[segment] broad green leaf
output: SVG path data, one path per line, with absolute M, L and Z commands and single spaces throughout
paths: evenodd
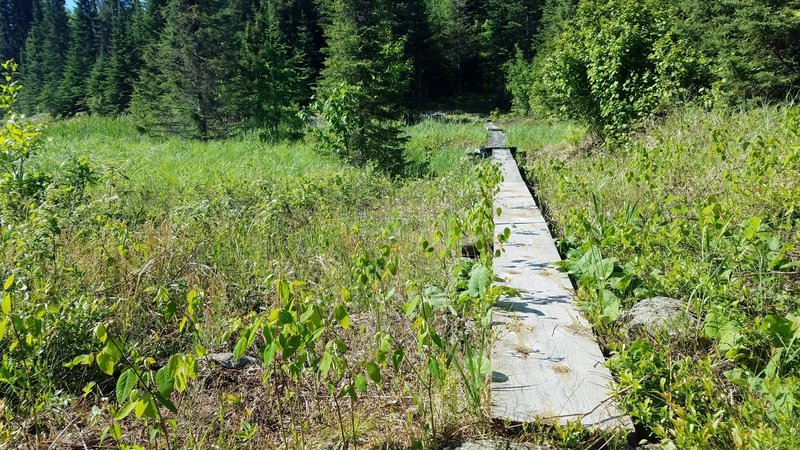
M 727 380 L 733 383 L 738 385 L 743 386 L 747 385 L 747 380 L 745 376 L 746 374 L 740 369 L 736 368 L 731 370 L 725 371 L 723 374 Z
M 157 406 L 153 397 L 150 393 L 144 393 L 140 399 L 136 402 L 135 413 L 136 417 L 139 418 L 143 416 L 151 419 L 156 420 L 158 416 Z
M 350 324 L 350 318 L 346 307 L 344 304 L 340 304 L 335 307 L 334 311 L 334 315 L 336 320 L 343 329 L 348 329 Z
M 302 336 L 292 336 L 287 339 L 281 341 L 280 339 L 282 352 L 282 357 L 286 359 L 290 358 L 299 348 L 302 343 Z
M 119 421 L 124 419 L 133 411 L 137 404 L 137 402 L 130 401 L 124 406 L 120 409 L 114 417 L 115 420 Z
M 15 276 L 13 273 L 12 275 L 8 277 L 5 281 L 3 285 L 3 289 L 7 291 L 13 286 L 15 280 Z
M 158 390 L 161 395 L 166 396 L 170 395 L 174 388 L 174 376 L 170 372 L 169 366 L 164 366 L 157 371 L 155 379 Z
M 138 418 L 142 417 L 142 416 L 144 412 L 147 407 L 147 402 L 145 398 L 140 398 L 136 401 L 135 406 L 135 416 Z M 151 395 L 149 394 L 145 394 L 145 396 L 149 397 Z
M 392 363 L 395 369 L 398 370 L 404 360 L 405 354 L 404 350 L 400 349 L 396 349 L 398 350 L 395 350 L 392 356 Z
M 294 321 L 294 317 L 291 312 L 284 308 L 279 310 L 278 315 L 278 323 L 281 325 L 288 325 L 293 323 Z
M 602 315 L 603 319 L 608 322 L 612 322 L 616 320 L 619 316 L 621 311 L 621 303 L 614 293 L 607 290 L 602 291 L 603 299 L 603 308 Z
M 325 351 L 322 356 L 318 371 L 319 377 L 324 379 L 327 375 L 329 371 L 332 364 L 333 359 L 330 351 Z
M 117 340 L 113 338 L 109 338 L 106 343 L 105 348 L 101 351 L 107 352 L 111 357 L 115 363 L 119 362 L 123 358 L 120 349 L 122 348 L 122 344 Z
M 316 308 L 312 305 L 308 305 L 305 309 L 300 318 L 300 322 L 304 324 L 310 322 L 314 323 L 313 322 L 312 318 L 315 314 L 316 312 Z
M 101 323 L 96 326 L 94 332 L 95 337 L 101 342 L 105 342 L 107 338 L 107 332 L 105 326 Z
M 381 384 L 381 374 L 379 366 L 374 362 L 368 362 L 366 366 L 366 370 L 369 377 L 375 384 Z
M 387 334 L 383 334 L 381 337 L 379 346 L 379 350 L 382 352 L 387 353 L 391 351 L 392 349 L 392 341 L 391 337 Z
M 739 342 L 742 336 L 740 332 L 739 324 L 735 320 L 729 319 L 720 313 L 715 311 L 710 311 L 706 317 L 704 327 L 704 335 L 709 338 L 718 340 L 720 350 L 725 351 L 739 349 Z
M 114 371 L 114 366 L 116 361 L 104 350 L 97 354 L 96 358 L 96 362 L 98 366 L 102 371 L 108 375 L 113 375 Z
M 360 374 L 356 376 L 354 380 L 354 384 L 357 390 L 361 392 L 366 392 L 367 388 L 367 384 L 366 379 L 363 374 Z
M 769 315 L 764 318 L 763 325 L 765 330 L 772 338 L 774 345 L 783 346 L 789 345 L 790 341 L 795 337 L 796 330 L 795 329 L 795 322 L 787 318 L 776 315 Z
M 761 225 L 762 221 L 760 217 L 751 217 L 747 223 L 744 233 L 744 237 L 748 240 L 753 239 L 759 229 Z
M 491 271 L 481 264 L 475 264 L 470 273 L 470 278 L 468 286 L 468 294 L 473 298 L 479 298 L 483 296 L 487 289 L 491 284 L 492 278 Z
M 430 286 L 425 289 L 425 294 L 428 300 L 428 303 L 435 308 L 443 308 L 447 306 L 449 302 L 449 299 L 447 295 L 443 290 L 439 288 L 434 286 Z
M 238 359 L 243 356 L 247 348 L 247 339 L 243 334 L 237 341 L 234 347 L 233 355 L 234 359 Z
M 277 342 L 272 342 L 272 343 L 264 347 L 261 353 L 261 357 L 264 367 L 268 367 L 274 359 L 277 351 Z
M 419 301 L 418 297 L 414 297 L 406 303 L 404 304 L 403 308 L 404 314 L 408 317 L 410 317 L 418 307 Z
M 160 392 L 155 392 L 155 397 L 158 401 L 160 403 L 170 411 L 174 414 L 177 414 L 177 407 L 173 404 L 169 398 L 169 394 L 163 394 Z
M 433 377 L 437 379 L 441 379 L 441 373 L 438 361 L 437 359 L 431 356 L 428 361 L 428 365 L 430 372 Z
M 181 357 L 179 353 L 175 355 L 171 356 L 166 367 L 168 368 L 170 376 L 174 377 L 178 370 L 181 364 Z
M 2 298 L 0 302 L 0 312 L 5 315 L 9 314 L 11 310 L 11 299 L 10 294 L 6 293 L 5 293 Z
M 116 384 L 116 398 L 118 403 L 122 404 L 127 400 L 131 392 L 136 385 L 137 381 L 137 377 L 134 371 L 130 367 L 120 374 Z

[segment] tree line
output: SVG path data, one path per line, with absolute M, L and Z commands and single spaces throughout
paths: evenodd
M 364 147 L 397 147 L 400 143 L 396 125 L 410 108 L 454 95 L 484 93 L 524 114 L 554 115 L 586 122 L 599 136 L 621 137 L 644 120 L 691 101 L 709 106 L 783 100 L 796 95 L 800 82 L 800 0 L 475 0 L 79 0 L 69 12 L 62 0 L 0 0 L 0 53 L 21 63 L 24 88 L 20 101 L 25 112 L 67 116 L 83 113 L 110 115 L 128 113 L 148 132 L 211 139 L 254 129 L 267 139 L 290 137 L 299 131 L 298 111 L 310 110 L 326 120 L 321 135 L 332 151 L 359 160 L 371 159 Z
M 533 56 L 533 36 L 541 13 L 537 0 L 79 0 L 69 11 L 62 0 L 0 0 L 0 53 L 21 63 L 22 83 L 21 105 L 27 113 L 69 116 L 81 113 L 108 115 L 130 113 L 145 130 L 209 139 L 254 128 L 271 137 L 292 134 L 299 109 L 334 94 L 341 85 L 361 86 L 361 106 L 380 119 L 398 119 L 397 111 L 443 97 L 472 92 L 490 94 L 500 99 L 505 97 L 503 65 L 519 47 L 527 57 Z

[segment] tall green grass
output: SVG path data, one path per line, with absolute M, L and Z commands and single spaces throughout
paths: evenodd
M 200 141 L 171 138 L 151 137 L 137 130 L 133 122 L 127 118 L 83 117 L 53 123 L 46 132 L 48 141 L 41 154 L 40 161 L 43 169 L 53 169 L 69 158 L 84 158 L 123 173 L 134 181 L 145 184 L 157 184 L 167 189 L 189 183 L 206 185 L 223 180 L 250 180 L 270 178 L 288 178 L 300 175 L 341 169 L 342 164 L 335 159 L 315 152 L 312 145 L 304 142 L 264 143 L 251 137 L 211 141 Z
M 83 117 L 51 123 L 32 162 L 39 170 L 53 171 L 56 182 L 73 173 L 75 159 L 87 159 L 96 172 L 96 184 L 77 195 L 69 179 L 46 191 L 34 214 L 21 213 L 2 222 L 13 231 L 0 234 L 1 274 L 15 273 L 18 284 L 33 287 L 39 300 L 57 303 L 66 313 L 46 332 L 56 338 L 47 341 L 46 356 L 39 361 L 36 385 L 45 406 L 38 417 L 56 431 L 71 423 L 82 423 L 87 435 L 99 435 L 105 421 L 84 422 L 103 396 L 114 397 L 114 380 L 91 366 L 64 367 L 72 358 L 99 350 L 91 332 L 101 322 L 138 354 L 160 360 L 200 346 L 211 351 L 230 351 L 237 337 L 231 325 L 249 314 L 271 308 L 278 302 L 272 282 L 277 277 L 303 281 L 314 287 L 314 302 L 338 301 L 348 288 L 353 296 L 352 323 L 345 340 L 355 353 L 372 353 L 376 325 L 370 314 L 377 302 L 388 312 L 384 328 L 408 351 L 405 365 L 427 366 L 414 341 L 416 334 L 401 311 L 413 288 L 449 289 L 460 254 L 425 251 L 420 242 L 437 242 L 437 235 L 447 236 L 448 220 L 463 216 L 477 203 L 478 183 L 465 152 L 486 140 L 483 125 L 424 122 L 408 129 L 409 176 L 393 178 L 372 167 L 357 168 L 316 152 L 312 141 L 269 144 L 248 137 L 208 142 L 150 137 L 140 132 L 128 118 Z M 262 420 L 257 432 L 247 444 L 255 448 L 277 448 L 285 437 L 266 422 L 286 411 L 275 412 L 263 398 L 278 394 L 245 373 L 223 374 L 214 369 L 202 372 L 201 379 L 182 402 L 178 421 L 181 435 L 206 435 L 221 449 L 242 444 L 236 435 L 248 421 Z M 350 405 L 357 420 L 366 425 L 365 438 L 378 444 L 397 439 L 406 446 L 424 434 L 409 396 L 421 397 L 415 371 L 403 370 L 393 375 L 379 395 Z M 310 447 L 336 445 L 337 429 L 329 403 L 310 385 L 299 400 L 314 418 Z M 397 272 L 389 285 L 362 289 L 356 281 L 368 260 L 384 261 L 387 248 L 397 260 Z M 202 293 L 202 306 L 195 313 L 201 331 L 178 328 L 163 310 L 165 299 L 176 302 L 179 315 L 191 290 Z M 462 420 L 455 383 L 442 386 L 443 427 Z M 130 423 L 125 440 L 146 443 L 148 429 Z M 98 382 L 85 401 L 76 401 L 88 381 Z M 0 405 L 0 433 L 5 428 L 6 409 Z M 28 417 L 17 417 L 9 426 L 22 428 Z M 15 308 L 38 308 L 32 304 L 15 304 Z M 397 411 L 387 419 L 386 410 Z
M 800 264 L 800 109 L 792 105 L 778 105 L 738 111 L 683 109 L 612 149 L 597 147 L 590 152 L 546 145 L 550 131 L 518 132 L 519 142 L 535 143 L 539 151 L 527 153 L 527 171 L 547 209 L 567 260 L 566 265 L 579 281 L 578 297 L 603 344 L 614 354 L 609 363 L 617 380 L 618 399 L 637 423 L 668 448 L 799 448 L 796 413 L 800 408 Z M 682 322 L 670 335 L 654 329 L 625 333 L 625 312 L 639 302 L 654 296 L 670 296 L 683 302 L 694 322 Z M 608 274 L 595 271 L 601 261 L 614 269 Z M 564 128 L 552 131 L 552 135 L 564 134 Z
M 509 146 L 516 147 L 521 151 L 526 152 L 530 151 L 534 152 L 548 146 L 565 145 L 575 145 L 586 135 L 586 128 L 571 122 L 561 121 L 546 121 L 518 119 L 503 124 L 507 137 Z

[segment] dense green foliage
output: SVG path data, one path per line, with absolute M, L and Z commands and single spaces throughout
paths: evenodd
M 578 285 L 578 299 L 609 356 L 615 399 L 637 424 L 637 435 L 669 449 L 799 448 L 797 415 L 800 410 L 800 114 L 790 100 L 800 89 L 800 0 L 74 0 L 0 0 L 0 57 L 9 58 L 0 86 L 0 447 L 228 448 L 437 448 L 443 440 L 499 431 L 486 420 L 492 307 L 501 295 L 513 295 L 491 276 L 495 242 L 493 197 L 502 179 L 494 164 L 465 157 L 465 149 L 483 145 L 485 131 L 476 116 L 426 112 L 465 105 L 507 122 L 510 144 L 527 151 L 527 170 L 559 239 L 563 268 Z M 690 316 L 674 332 L 626 330 L 626 314 L 638 301 L 659 295 L 680 299 Z M 518 439 L 553 440 L 570 448 L 626 448 L 616 433 L 590 432 L 573 423 L 563 427 L 522 426 Z M 253 359 L 255 367 L 225 371 L 208 355 L 218 351 Z M 505 107 L 540 120 L 496 116 Z M 479 249 L 476 259 L 462 258 L 462 243 Z
M 672 108 L 696 99 L 705 104 L 739 104 L 755 101 L 783 100 L 796 94 L 800 81 L 798 67 L 800 55 L 800 20 L 796 2 L 775 2 L 768 0 L 728 0 L 710 3 L 691 0 L 676 2 L 657 0 L 586 0 L 578 3 L 566 0 L 552 0 L 546 4 L 536 47 L 538 53 L 532 61 L 519 54 L 507 67 L 510 80 L 507 87 L 513 97 L 515 109 L 523 113 L 534 111 L 575 119 L 587 124 L 597 133 L 616 138 L 639 126 L 643 119 L 662 115 Z
M 19 62 L 25 42 L 33 21 L 34 1 L 30 0 L 3 0 L 0 4 L 0 17 L 3 19 L 0 22 L 0 60 L 16 59 Z
M 45 131 L 10 114 L 19 87 L 7 80 L 1 99 L 6 119 L 2 144 L 2 239 L 2 309 L 0 313 L 0 446 L 72 445 L 90 437 L 103 445 L 198 448 L 251 446 L 259 448 L 325 446 L 345 442 L 395 442 L 404 446 L 434 438 L 460 420 L 448 411 L 480 411 L 487 379 L 488 309 L 501 291 L 492 287 L 488 269 L 492 255 L 492 196 L 499 179 L 495 168 L 464 159 L 464 150 L 485 138 L 481 123 L 457 124 L 426 122 L 408 129 L 408 157 L 420 178 L 394 179 L 379 171 L 348 166 L 302 142 L 269 144 L 255 138 L 203 141 L 155 137 L 138 132 L 132 118 L 79 117 L 54 123 Z M 224 372 L 204 355 L 218 350 L 257 356 L 263 370 Z M 483 257 L 480 261 L 461 260 L 461 236 L 480 238 Z M 57 434 L 71 423 L 81 423 L 81 435 Z
M 638 424 L 648 430 L 668 448 L 693 449 L 770 448 L 798 447 L 796 414 L 800 405 L 800 323 L 796 314 L 800 308 L 800 154 L 800 113 L 795 106 L 758 108 L 750 111 L 709 113 L 696 109 L 681 112 L 611 153 L 588 154 L 521 126 L 510 127 L 510 143 L 528 150 L 527 168 L 556 230 L 565 259 L 564 268 L 578 281 L 578 295 L 602 342 L 613 354 L 610 363 L 622 405 Z M 639 301 L 656 296 L 668 296 L 684 301 L 695 322 L 680 324 L 672 336 L 654 329 L 625 334 L 625 312 Z
M 491 93 L 502 97 L 504 81 L 503 63 L 519 46 L 527 56 L 532 55 L 532 38 L 538 22 L 539 6 L 531 0 L 498 1 L 418 0 L 363 2 L 332 0 L 296 0 L 262 1 L 207 0 L 199 1 L 81 0 L 67 13 L 63 0 L 6 0 L 0 7 L 3 54 L 21 63 L 26 90 L 21 103 L 25 112 L 69 116 L 83 111 L 106 115 L 131 112 L 148 132 L 206 138 L 225 136 L 256 128 L 270 139 L 287 136 L 287 130 L 296 129 L 296 118 L 292 111 L 311 104 L 314 93 L 328 92 L 345 80 L 354 85 L 361 83 L 364 97 L 370 97 L 369 91 L 387 90 L 395 93 L 385 108 L 399 107 L 394 119 L 402 116 L 402 110 L 445 95 L 469 91 Z M 407 70 L 389 77 L 365 78 L 382 72 L 389 48 L 409 64 Z M 357 82 L 344 75 L 347 58 L 362 65 Z M 343 35 L 352 25 L 355 35 Z
M 27 87 L 22 93 L 20 101 L 24 109 L 30 111 L 40 111 L 57 112 L 61 105 L 58 101 L 58 93 L 61 85 L 65 63 L 69 46 L 69 34 L 68 17 L 63 2 L 52 0 L 41 2 L 35 2 L 33 11 L 34 21 L 27 38 L 24 53 L 24 63 L 21 67 L 24 83 Z
M 403 136 L 400 121 L 404 115 L 401 107 L 402 97 L 408 88 L 409 75 L 412 69 L 410 61 L 405 58 L 405 40 L 394 36 L 391 26 L 385 19 L 389 3 L 354 0 L 336 0 L 333 7 L 332 22 L 327 31 L 328 46 L 325 67 L 322 72 L 318 90 L 319 100 L 314 108 L 324 121 L 320 134 L 331 149 L 333 153 L 343 155 L 357 165 L 363 165 L 370 161 L 376 162 L 396 174 L 401 169 Z
M 266 137 L 274 140 L 297 132 L 299 125 L 297 117 L 301 103 L 304 99 L 303 84 L 308 82 L 304 73 L 305 55 L 300 48 L 292 48 L 285 42 L 285 38 L 280 29 L 276 10 L 273 2 L 263 1 L 258 3 L 250 21 L 246 24 L 242 37 L 239 64 L 240 72 L 234 80 L 236 88 L 231 90 L 233 95 L 238 97 L 235 106 L 244 117 L 250 118 L 252 128 L 262 130 Z
M 569 23 L 559 40 L 554 45 L 558 49 L 542 61 L 538 91 L 533 94 L 540 97 L 543 105 L 570 118 L 582 120 L 595 130 L 605 135 L 614 136 L 625 132 L 640 119 L 655 114 L 685 98 L 693 97 L 702 81 L 703 68 L 697 55 L 692 53 L 686 42 L 674 34 L 670 28 L 669 13 L 661 1 L 616 0 L 607 2 L 584 2 L 577 8 L 575 19 Z

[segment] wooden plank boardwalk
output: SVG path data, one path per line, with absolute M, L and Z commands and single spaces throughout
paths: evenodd
M 535 422 L 562 423 L 579 420 L 585 426 L 607 430 L 619 428 L 632 429 L 630 418 L 622 414 L 611 401 L 609 385 L 611 376 L 591 328 L 573 303 L 574 291 L 568 276 L 557 270 L 553 262 L 561 260 L 546 222 L 521 176 L 509 149 L 494 149 L 492 156 L 501 166 L 504 179 L 494 205 L 502 209 L 501 215 L 495 218 L 495 232 L 498 236 L 508 227 L 511 231 L 509 242 L 502 246 L 502 253 L 493 263 L 495 274 L 509 286 L 519 291 L 520 296 L 503 298 L 494 308 L 493 327 L 496 337 L 492 350 L 491 415 L 497 420 L 519 423 Z M 487 127 L 491 134 L 490 147 L 506 146 L 505 134 L 497 127 L 489 123 Z

